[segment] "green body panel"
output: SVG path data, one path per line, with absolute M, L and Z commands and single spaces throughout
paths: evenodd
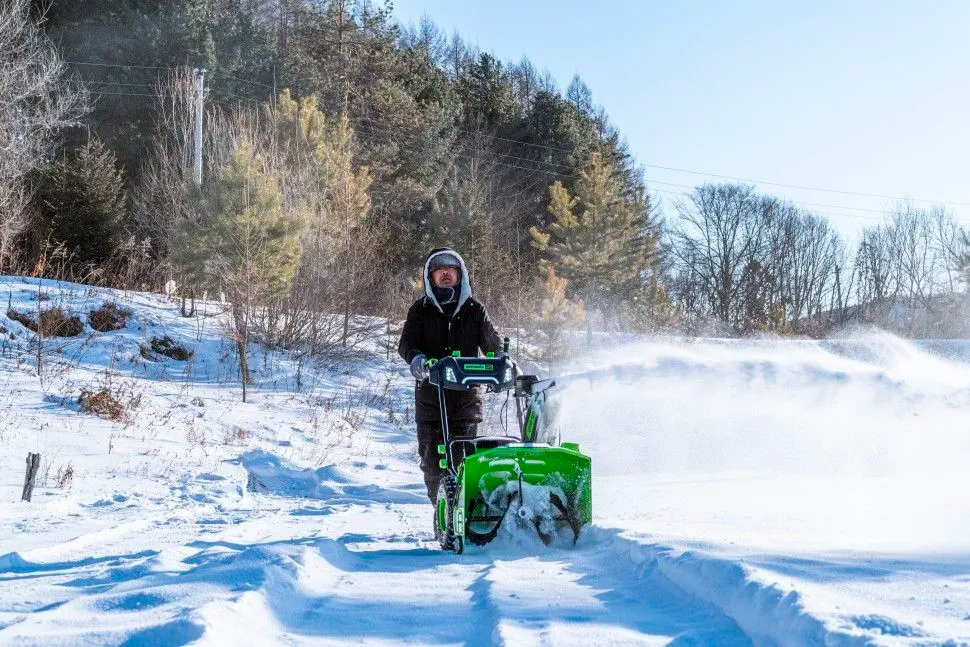
M 534 410 L 529 410 L 523 433 L 524 439 L 528 442 L 533 442 L 538 419 L 538 415 Z
M 438 515 L 434 518 L 437 524 L 437 535 L 441 536 L 445 535 L 447 522 L 447 502 L 441 497 L 436 503 Z
M 566 504 L 574 516 L 584 525 L 592 522 L 591 473 L 591 459 L 570 446 L 556 447 L 543 444 L 518 443 L 477 452 L 466 458 L 458 477 L 457 501 L 455 508 L 455 531 L 458 536 L 464 536 L 469 504 L 480 494 L 486 501 L 494 490 L 506 483 L 517 482 L 520 476 L 524 482 L 534 485 L 559 487 L 567 499 Z

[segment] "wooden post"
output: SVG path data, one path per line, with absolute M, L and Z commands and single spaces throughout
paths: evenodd
M 21 500 L 30 502 L 37 472 L 38 472 L 40 461 L 40 453 L 28 453 L 26 461 L 27 466 L 24 486 Z

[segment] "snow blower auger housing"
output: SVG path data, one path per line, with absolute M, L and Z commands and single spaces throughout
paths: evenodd
M 444 443 L 439 445 L 440 465 L 446 472 L 440 483 L 434 517 L 435 534 L 443 549 L 462 553 L 466 542 L 481 546 L 493 541 L 504 523 L 510 522 L 533 530 L 544 544 L 550 545 L 556 537 L 565 535 L 576 541 L 583 526 L 591 522 L 591 459 L 581 453 L 576 443 L 549 441 L 543 427 L 546 392 L 555 382 L 520 373 L 516 364 L 507 357 L 461 357 L 456 355 L 441 359 L 430 367 L 430 380 L 438 389 Z M 514 394 L 518 427 L 516 436 L 492 436 L 461 439 L 451 437 L 445 403 L 445 390 L 466 390 L 473 385 L 485 385 L 489 392 Z

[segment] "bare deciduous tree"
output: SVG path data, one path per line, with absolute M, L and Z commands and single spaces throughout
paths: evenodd
M 676 207 L 681 220 L 674 226 L 671 237 L 671 250 L 675 259 L 672 286 L 674 294 L 686 314 L 695 318 L 709 316 L 739 332 L 760 329 L 786 331 L 805 329 L 815 333 L 824 325 L 821 315 L 831 304 L 835 287 L 835 268 L 844 262 L 844 244 L 823 218 L 800 210 L 794 204 L 754 193 L 753 187 L 726 184 L 701 186 Z
M 83 113 L 86 103 L 81 87 L 69 85 L 65 78 L 65 66 L 54 47 L 41 29 L 42 20 L 31 16 L 31 0 L 4 0 L 0 5 L 0 265 L 8 265 L 14 253 L 13 241 L 24 225 L 24 209 L 30 197 L 26 179 L 29 172 L 39 166 L 53 148 L 55 134 L 64 128 L 74 124 Z
M 196 90 L 192 70 L 183 67 L 173 71 L 165 78 L 159 80 L 156 86 L 159 103 L 153 136 L 143 164 L 138 187 L 134 193 L 133 216 L 139 235 L 150 240 L 160 258 L 168 257 L 170 241 L 182 219 L 189 217 L 190 210 L 188 189 L 193 170 L 193 140 Z
M 742 273 L 751 258 L 757 256 L 767 224 L 752 186 L 733 184 L 711 185 L 707 184 L 696 188 L 685 200 L 676 203 L 675 207 L 680 217 L 672 232 L 674 242 L 673 249 L 681 267 L 680 272 L 699 284 L 710 314 L 723 324 L 732 325 L 737 324 L 740 313 L 739 302 Z M 695 299 L 695 306 L 702 306 Z

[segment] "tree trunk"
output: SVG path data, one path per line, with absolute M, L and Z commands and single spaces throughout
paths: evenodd
M 238 352 L 242 386 L 242 400 L 245 404 L 247 395 L 247 386 L 250 380 L 247 352 L 247 346 L 244 335 L 237 335 L 236 343 Z
M 349 323 L 351 306 L 349 293 L 344 301 L 344 315 L 342 337 L 342 347 L 346 349 L 349 335 Z
M 194 289 L 190 289 L 187 294 L 183 293 L 181 305 L 181 316 L 185 318 L 194 317 L 196 308 L 195 303 L 195 296 Z

